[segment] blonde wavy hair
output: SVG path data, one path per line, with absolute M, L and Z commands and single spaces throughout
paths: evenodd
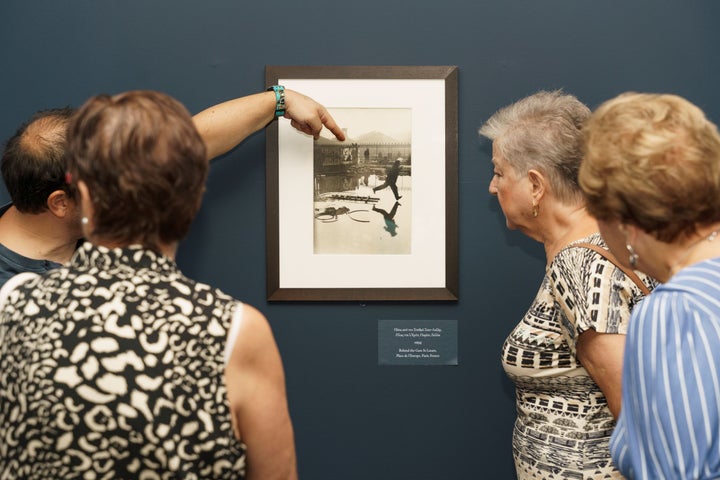
M 635 225 L 662 241 L 671 242 L 681 235 L 692 233 L 700 226 L 720 221 L 720 136 L 716 127 L 697 106 L 676 95 L 656 94 L 626 93 L 604 103 L 592 114 L 583 128 L 584 156 L 579 173 L 579 183 L 585 195 L 589 212 L 601 220 L 617 220 Z

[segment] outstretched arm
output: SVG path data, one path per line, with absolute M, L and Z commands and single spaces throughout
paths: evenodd
M 275 93 L 271 91 L 246 96 L 220 103 L 200 112 L 193 117 L 196 126 L 206 144 L 208 160 L 223 154 L 235 147 L 251 134 L 263 128 L 273 120 L 275 112 Z M 325 107 L 301 93 L 286 89 L 285 94 L 286 113 L 284 117 L 290 120 L 293 127 L 317 139 L 324 125 L 340 140 L 344 140 L 344 134 Z

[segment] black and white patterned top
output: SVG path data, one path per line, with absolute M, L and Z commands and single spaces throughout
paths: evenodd
M 85 244 L 77 250 L 69 265 L 30 280 L 10 292 L 0 318 L 0 478 L 39 479 L 62 478 L 117 479 L 121 478 L 168 479 L 244 478 L 245 446 L 234 437 L 224 377 L 224 350 L 229 326 L 238 302 L 218 290 L 185 278 L 171 259 L 142 248 L 109 249 Z
M 589 329 L 602 333 L 626 333 L 631 310 L 643 297 L 642 292 L 622 271 L 595 251 L 571 245 L 558 253 L 549 266 L 536 297 L 524 317 L 508 337 L 503 347 L 502 358 L 504 368 L 516 386 L 517 416 L 513 437 L 513 449 L 518 479 L 579 479 L 623 478 L 612 463 L 608 444 L 615 422 L 602 392 L 576 358 L 576 341 L 579 334 Z M 598 233 L 573 243 L 587 242 L 607 248 Z M 643 281 L 651 290 L 655 285 L 653 280 L 641 275 Z

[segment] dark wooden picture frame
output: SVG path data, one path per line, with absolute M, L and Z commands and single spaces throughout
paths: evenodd
M 333 111 L 333 107 L 345 108 L 349 105 L 336 105 L 339 98 L 346 99 L 358 92 L 365 96 L 350 108 L 376 108 L 384 105 L 382 99 L 376 103 L 374 98 L 388 94 L 394 107 L 405 101 L 414 114 L 413 129 L 427 128 L 418 132 L 413 130 L 413 138 L 433 137 L 431 146 L 439 155 L 426 155 L 424 160 L 443 194 L 433 200 L 438 225 L 433 224 L 433 213 L 425 214 L 421 207 L 413 211 L 413 225 L 430 223 L 414 236 L 424 246 L 425 238 L 437 236 L 437 242 L 419 248 L 408 255 L 385 256 L 381 255 L 318 255 L 304 248 L 297 263 L 292 252 L 297 238 L 304 238 L 281 215 L 287 205 L 303 205 L 306 199 L 312 204 L 313 182 L 309 180 L 309 198 L 301 186 L 298 194 L 288 193 L 285 169 L 297 169 L 298 162 L 284 158 L 289 155 L 304 158 L 300 163 L 312 165 L 313 139 L 293 130 L 283 118 L 266 128 L 266 184 L 267 300 L 272 301 L 454 301 L 458 299 L 458 70 L 456 66 L 266 66 L 266 87 L 278 84 L 310 96 Z M 399 267 L 387 274 L 378 275 L 381 281 L 363 280 L 355 285 L 353 278 L 343 276 L 346 271 L 358 269 L 355 260 L 362 256 L 362 265 L 381 267 L 390 259 L 399 259 Z M 413 153 L 413 182 L 416 170 L 423 173 L 423 148 Z M 422 285 L 425 265 L 431 265 L 431 279 Z M 338 267 L 321 274 L 328 258 Z M 344 268 L 342 263 L 352 257 L 352 267 Z M 436 108 L 438 112 L 428 115 L 426 108 Z M 431 127 L 415 127 L 427 121 Z M 309 204 L 307 220 L 313 219 Z M 413 102 L 424 102 L 415 109 Z M 284 276 L 294 278 L 289 282 L 285 282 Z M 438 173 L 445 178 L 438 182 Z

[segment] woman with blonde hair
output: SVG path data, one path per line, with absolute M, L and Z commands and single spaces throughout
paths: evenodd
M 610 248 L 623 263 L 655 277 L 662 283 L 634 313 L 627 336 L 623 371 L 622 410 L 611 444 L 612 456 L 621 471 L 630 478 L 720 479 L 720 238 L 720 137 L 716 126 L 693 103 L 674 95 L 629 93 L 603 103 L 591 117 L 584 129 L 586 150 L 579 177 L 590 210 L 599 220 L 600 229 Z

